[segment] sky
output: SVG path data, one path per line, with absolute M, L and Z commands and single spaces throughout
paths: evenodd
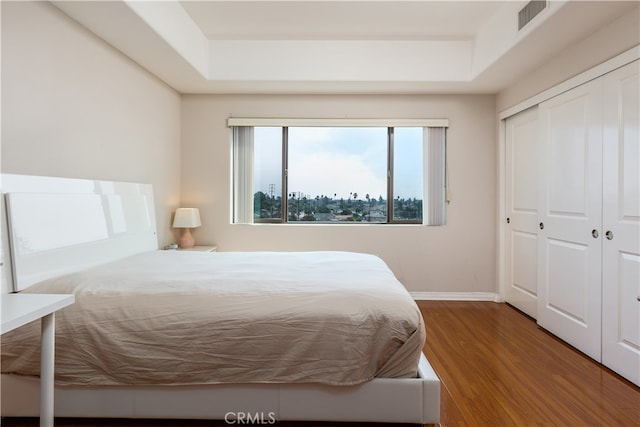
M 373 198 L 386 198 L 387 128 L 362 128 L 290 127 L 289 132 L 289 171 L 288 192 L 299 192 L 312 198 L 318 195 L 348 199 L 353 192 L 358 194 L 358 199 L 364 199 L 367 193 Z M 422 128 L 395 128 L 394 195 L 403 198 L 422 198 Z M 275 196 L 281 193 L 281 150 L 282 128 L 271 127 L 269 128 L 255 128 L 254 191 L 262 191 L 269 194 L 269 184 L 275 184 Z

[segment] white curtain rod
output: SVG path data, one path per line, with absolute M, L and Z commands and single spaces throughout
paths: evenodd
M 399 127 L 449 127 L 449 119 L 371 119 L 343 118 L 324 119 L 318 118 L 250 118 L 230 117 L 227 121 L 227 127 L 246 126 L 255 126 L 267 127 L 271 126 L 280 127 L 284 126 L 293 127 Z

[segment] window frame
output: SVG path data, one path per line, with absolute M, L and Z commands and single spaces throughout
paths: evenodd
M 424 216 L 431 212 L 426 211 L 429 187 L 426 186 L 426 175 L 430 173 L 426 159 L 427 141 L 425 140 L 428 128 L 444 128 L 443 134 L 444 152 L 446 157 L 446 130 L 448 126 L 448 119 L 400 119 L 390 120 L 368 119 L 259 119 L 236 118 L 228 118 L 228 126 L 234 129 L 238 127 L 280 127 L 282 131 L 281 144 L 281 195 L 280 218 L 255 218 L 255 211 L 251 209 L 251 222 L 237 221 L 235 211 L 232 223 L 327 225 L 325 224 L 351 225 L 362 224 L 349 222 L 342 223 L 326 221 L 290 221 L 288 216 L 289 200 L 288 182 L 289 164 L 288 154 L 289 150 L 289 127 L 296 127 L 362 127 L 379 128 L 383 127 L 387 129 L 387 138 L 386 203 L 387 213 L 385 222 L 366 222 L 367 225 L 443 225 L 445 221 L 434 224 Z M 394 129 L 398 127 L 422 127 L 424 132 L 423 141 L 423 154 L 422 185 L 423 189 L 421 214 L 419 219 L 398 220 L 394 219 L 394 164 L 395 134 Z M 446 159 L 442 167 L 444 172 L 443 180 L 446 187 Z M 252 189 L 251 200 L 256 195 Z M 234 161 L 233 170 L 238 166 Z M 232 196 L 237 197 L 235 189 Z M 234 200 L 234 208 L 238 204 Z M 234 177 L 238 173 L 234 170 Z M 442 200 L 443 204 L 449 200 Z M 253 139 L 253 129 L 251 133 Z
M 387 220 L 386 224 L 417 224 L 422 225 L 424 221 L 425 188 L 423 188 L 421 216 L 419 220 L 396 220 L 395 218 L 394 175 L 395 177 L 394 171 L 395 137 L 395 129 L 398 127 L 388 127 L 387 130 L 388 133 L 387 140 Z M 424 162 L 423 161 L 422 178 L 421 176 L 424 185 Z M 424 138 L 423 137 L 422 146 L 423 150 L 426 150 Z

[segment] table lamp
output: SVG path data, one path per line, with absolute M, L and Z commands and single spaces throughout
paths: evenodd
M 198 208 L 178 208 L 175 213 L 173 224 L 173 228 L 183 228 L 183 233 L 179 241 L 179 248 L 190 248 L 194 246 L 195 242 L 189 229 L 201 226 L 200 214 Z

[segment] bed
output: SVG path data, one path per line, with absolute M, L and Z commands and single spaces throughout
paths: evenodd
M 74 293 L 77 303 L 58 314 L 56 337 L 56 416 L 155 418 L 198 418 L 227 419 L 242 414 L 287 420 L 437 423 L 439 419 L 440 382 L 422 353 L 426 332 L 418 307 L 381 259 L 373 255 L 344 252 L 190 252 L 157 250 L 152 187 L 147 185 L 3 175 L 7 222 L 13 290 L 26 293 Z M 2 337 L 2 416 L 35 416 L 38 410 L 38 328 L 33 323 Z

